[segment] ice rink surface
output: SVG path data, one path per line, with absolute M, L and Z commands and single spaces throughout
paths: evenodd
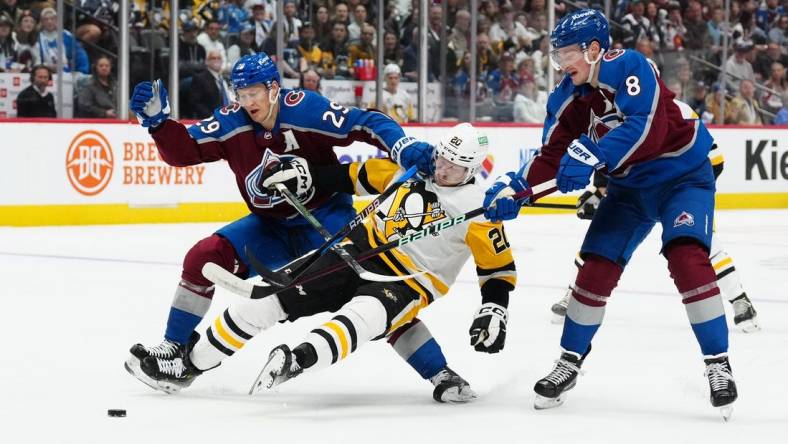
M 175 396 L 155 392 L 128 375 L 122 367 L 130 346 L 136 342 L 159 343 L 184 254 L 197 240 L 210 234 L 219 224 L 100 226 L 45 228 L 0 228 L 0 248 L 2 365 L 0 369 L 0 442 L 7 443 L 355 443 L 434 442 L 457 443 L 701 443 L 776 443 L 788 440 L 788 354 L 788 211 L 723 211 L 717 215 L 717 229 L 760 315 L 763 331 L 748 335 L 731 328 L 731 360 L 740 395 L 730 423 L 723 423 L 717 410 L 710 406 L 700 353 L 659 249 L 659 227 L 637 251 L 609 305 L 583 375 L 564 406 L 548 411 L 534 411 L 532 385 L 549 372 L 559 353 L 560 326 L 551 324 L 550 307 L 574 277 L 572 261 L 587 225 L 572 215 L 522 216 L 506 228 L 518 262 L 519 284 L 511 299 L 506 349 L 498 355 L 477 354 L 468 345 L 468 328 L 479 298 L 474 268 L 468 263 L 450 293 L 420 314 L 442 346 L 452 368 L 469 380 L 481 398 L 467 405 L 441 405 L 431 399 L 432 386 L 407 366 L 385 342 L 371 343 L 340 364 L 320 373 L 308 374 L 280 386 L 277 392 L 245 395 L 272 347 L 281 343 L 297 344 L 325 315 L 278 326 L 262 334 L 218 368 L 199 377 L 190 388 Z M 206 321 L 211 321 L 235 297 L 219 289 Z M 107 418 L 109 408 L 127 409 L 127 418 Z

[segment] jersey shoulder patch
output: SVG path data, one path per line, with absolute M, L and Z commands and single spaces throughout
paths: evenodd
M 347 112 L 347 108 L 332 103 L 325 97 L 312 91 L 300 90 L 284 90 L 281 97 L 279 123 L 283 129 L 291 129 L 313 131 L 335 134 L 341 133 L 340 128 L 345 120 L 344 116 Z
M 292 90 L 285 94 L 283 102 L 285 106 L 293 107 L 298 105 L 302 102 L 306 95 L 306 93 L 302 90 Z
M 218 108 L 214 111 L 213 115 L 198 122 L 187 129 L 191 137 L 201 143 L 211 141 L 223 141 L 236 134 L 243 131 L 253 130 L 253 121 L 238 103 L 234 102 L 233 104 Z
M 622 51 L 609 60 L 606 60 L 607 54 L 603 57 L 603 62 L 599 66 L 599 83 L 605 86 L 609 89 L 615 90 L 626 82 L 624 81 L 634 75 L 638 76 L 654 72 L 645 56 L 636 51 L 631 51 L 619 50 Z
M 625 49 L 614 49 L 605 53 L 602 60 L 606 62 L 612 61 L 619 57 L 623 55 L 626 51 Z

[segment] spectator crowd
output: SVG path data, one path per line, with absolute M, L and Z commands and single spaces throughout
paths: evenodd
M 614 0 L 610 16 L 612 47 L 639 51 L 654 61 L 666 85 L 708 122 L 755 125 L 788 123 L 786 65 L 788 61 L 788 0 L 730 0 L 729 27 L 725 26 L 724 0 Z M 235 100 L 226 76 L 235 61 L 243 55 L 262 51 L 276 55 L 277 23 L 281 20 L 283 33 L 282 76 L 297 80 L 302 88 L 318 89 L 322 79 L 368 79 L 371 60 L 377 58 L 378 2 L 374 0 L 283 0 L 281 18 L 277 18 L 276 0 L 183 0 L 179 2 L 179 84 L 167 88 L 179 88 L 181 117 L 204 118 L 213 108 Z M 549 86 L 549 33 L 545 0 L 478 0 L 478 11 L 471 13 L 469 0 L 445 0 L 446 15 L 439 1 L 427 6 L 427 80 L 444 84 L 444 118 L 467 119 L 472 87 L 476 98 L 477 119 L 542 123 Z M 119 4 L 114 0 L 66 0 L 62 38 L 65 51 L 60 63 L 64 71 L 75 74 L 75 117 L 115 118 Z M 58 64 L 57 14 L 54 0 L 0 0 L 0 71 L 31 73 L 31 88 L 24 100 L 36 99 L 35 106 L 19 106 L 19 116 L 31 111 L 51 116 L 44 77 L 50 79 Z M 414 119 L 413 104 L 399 83 L 417 80 L 420 45 L 418 0 L 392 0 L 384 2 L 383 44 L 385 84 L 383 108 L 403 122 Z M 169 2 L 161 0 L 133 0 L 130 22 L 132 56 L 130 83 L 157 77 L 168 79 Z M 602 0 L 556 2 L 556 19 L 575 7 L 605 8 Z M 476 85 L 471 85 L 471 45 L 476 43 Z M 472 40 L 470 33 L 475 18 L 477 33 Z M 726 104 L 724 116 L 718 113 L 722 102 Z M 729 48 L 722 48 L 726 31 Z M 728 73 L 723 79 L 720 66 Z

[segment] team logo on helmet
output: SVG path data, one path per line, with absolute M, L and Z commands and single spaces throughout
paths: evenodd
M 304 99 L 305 95 L 305 91 L 290 91 L 285 97 L 284 101 L 285 105 L 292 107 L 297 105 Z
M 445 210 L 443 210 L 436 194 L 425 189 L 425 182 L 409 182 L 400 187 L 394 196 L 377 209 L 377 217 L 384 222 L 383 232 L 386 239 L 390 239 L 394 235 L 404 236 L 410 231 L 420 230 L 435 222 L 446 218 Z M 384 208 L 389 201 L 391 202 L 389 206 Z

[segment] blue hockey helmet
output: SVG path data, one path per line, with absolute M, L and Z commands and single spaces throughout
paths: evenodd
M 248 87 L 257 84 L 264 84 L 270 91 L 273 80 L 281 85 L 281 78 L 277 66 L 269 56 L 265 52 L 260 52 L 255 54 L 243 56 L 233 66 L 230 76 L 233 88 L 236 90 Z
M 580 9 L 567 14 L 557 23 L 550 36 L 550 41 L 553 49 L 557 49 L 576 44 L 580 46 L 582 50 L 586 50 L 591 42 L 596 40 L 603 50 L 608 50 L 610 38 L 609 31 L 609 25 L 608 21 L 602 12 L 592 9 Z

